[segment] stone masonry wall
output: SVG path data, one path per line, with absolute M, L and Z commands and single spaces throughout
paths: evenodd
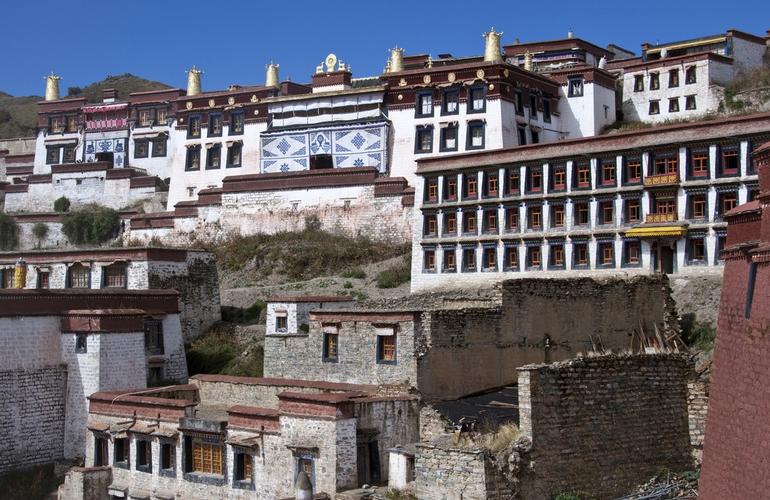
M 499 481 L 497 472 L 490 464 L 485 452 L 480 450 L 466 450 L 453 447 L 447 443 L 441 444 L 418 443 L 416 448 L 415 463 L 415 486 L 417 497 L 421 500 L 495 500 L 503 498 L 497 494 L 496 482 Z
M 6 370 L 0 371 L 0 438 L 4 446 L 0 457 L 0 474 L 12 469 L 53 462 L 63 458 L 63 444 L 65 413 L 65 398 L 67 387 L 67 369 L 63 364 L 42 367 Z
M 587 357 L 548 365 L 531 365 L 520 368 L 519 387 L 520 428 L 523 437 L 532 441 L 531 460 L 534 464 L 521 488 L 523 499 L 543 499 L 561 491 L 581 491 L 600 498 L 611 498 L 627 492 L 653 475 L 662 467 L 675 471 L 688 470 L 692 465 L 688 423 L 687 384 L 692 368 L 688 359 L 680 355 L 651 355 Z

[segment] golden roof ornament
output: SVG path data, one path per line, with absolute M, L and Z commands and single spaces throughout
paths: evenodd
M 13 276 L 13 280 L 12 287 L 16 289 L 21 289 L 25 288 L 26 284 L 26 280 L 27 268 L 26 263 L 23 258 L 19 258 L 16 263 Z
M 327 55 L 327 56 L 324 63 L 326 68 L 326 72 L 333 72 L 337 63 L 337 57 L 335 54 L 331 53 Z
M 187 96 L 192 96 L 197 95 L 201 93 L 201 76 L 203 72 L 195 67 L 193 64 L 192 68 L 187 71 L 188 75 L 187 90 Z
M 526 52 L 524 58 L 524 69 L 528 71 L 533 71 L 533 56 L 531 52 L 527 51 Z
M 280 86 L 279 79 L 279 65 L 271 61 L 266 67 L 266 80 L 265 87 L 271 87 L 277 88 Z
M 389 68 L 389 72 L 398 72 L 403 71 L 403 57 L 404 49 L 397 46 L 390 49 L 390 57 L 388 62 Z
M 489 32 L 483 34 L 485 41 L 484 62 L 503 62 L 500 47 L 500 43 L 503 33 L 495 31 L 494 27 L 492 27 Z
M 45 77 L 46 81 L 45 97 L 45 101 L 54 101 L 60 98 L 59 82 L 62 78 L 56 75 L 51 70 L 51 73 Z
M 433 67 L 433 63 L 432 59 L 430 55 L 428 55 L 428 57 L 426 65 L 427 68 L 431 68 Z

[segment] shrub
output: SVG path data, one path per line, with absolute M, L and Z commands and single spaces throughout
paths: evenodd
M 240 352 L 245 348 L 239 345 L 235 337 L 230 334 L 220 332 L 206 335 L 195 340 L 190 344 L 186 346 L 187 364 L 190 375 L 201 373 L 258 377 L 262 375 L 263 365 L 263 350 L 260 346 L 254 345 L 247 346 L 245 352 Z
M 713 349 L 716 332 L 715 328 L 708 324 L 697 322 L 694 314 L 690 313 L 682 315 L 680 322 L 681 336 L 683 341 L 690 347 L 700 351 L 709 351 Z
M 114 210 L 109 208 L 94 205 L 85 207 L 68 213 L 64 216 L 62 230 L 72 244 L 100 244 L 116 236 L 119 226 L 119 214 Z
M 13 250 L 18 244 L 19 227 L 14 218 L 3 212 L 0 212 L 0 250 Z
M 366 278 L 366 273 L 362 269 L 358 268 L 354 268 L 346 271 L 340 275 L 345 278 L 364 279 Z
M 347 289 L 353 288 L 353 284 L 349 281 L 345 281 L 343 285 L 344 288 Z
M 62 213 L 69 211 L 71 204 L 70 200 L 67 197 L 63 196 L 54 201 L 54 211 Z
M 33 224 L 32 231 L 33 235 L 37 238 L 38 242 L 38 246 L 40 246 L 42 240 L 44 240 L 48 234 L 49 228 L 47 224 L 40 222 Z
M 259 321 L 262 311 L 265 310 L 266 306 L 265 302 L 259 300 L 247 308 L 243 308 L 226 306 L 221 306 L 222 321 L 233 323 L 249 324 L 254 323 Z
M 404 263 L 381 272 L 377 275 L 377 288 L 395 288 L 401 285 L 401 284 L 409 282 L 411 278 L 411 271 L 408 263 L 404 262 Z

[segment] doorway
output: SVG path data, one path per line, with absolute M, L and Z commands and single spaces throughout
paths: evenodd
M 372 434 L 365 432 L 363 435 L 359 433 L 357 441 L 357 464 L 358 486 L 377 484 L 381 481 L 380 460 L 378 442 Z
M 101 162 L 108 162 L 113 165 L 114 159 L 114 154 L 111 152 L 100 152 L 95 154 L 96 161 Z
M 654 265 L 654 270 L 661 273 L 668 274 L 674 273 L 675 263 L 675 243 L 664 243 L 658 242 L 653 245 L 652 254 Z

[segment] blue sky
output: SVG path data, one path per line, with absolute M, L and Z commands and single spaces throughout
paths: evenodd
M 554 1 L 474 0 L 414 1 L 392 0 L 261 2 L 147 0 L 111 1 L 58 0 L 4 0 L 0 20 L 0 90 L 15 95 L 43 94 L 43 76 L 53 69 L 63 77 L 62 92 L 69 86 L 82 86 L 112 74 L 130 73 L 176 86 L 185 86 L 185 69 L 194 64 L 204 70 L 203 90 L 221 89 L 232 83 L 255 84 L 264 82 L 264 65 L 272 59 L 281 65 L 280 77 L 302 82 L 308 81 L 314 69 L 330 51 L 352 66 L 355 77 L 380 74 L 387 57 L 387 49 L 396 44 L 405 47 L 407 53 L 470 55 L 483 53 L 482 33 L 492 25 L 504 32 L 503 43 L 563 38 L 571 28 L 576 35 L 603 47 L 612 42 L 638 52 L 641 42 L 661 42 L 718 33 L 731 27 L 763 35 L 770 26 L 770 3 L 761 0 L 722 2 L 710 1 Z

